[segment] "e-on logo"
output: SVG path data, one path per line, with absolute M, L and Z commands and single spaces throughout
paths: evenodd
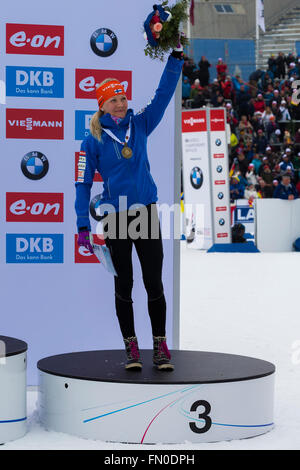
M 118 46 L 118 41 L 116 36 L 110 29 L 104 28 L 100 28 L 93 33 L 90 40 L 90 44 L 92 49 L 95 54 L 101 57 L 107 57 L 112 55 L 116 50 Z
M 191 171 L 190 176 L 190 180 L 192 187 L 196 189 L 200 189 L 203 183 L 203 174 L 202 170 L 198 167 L 194 167 Z
M 45 155 L 40 152 L 36 151 L 31 151 L 26 154 L 23 158 L 21 162 L 21 169 L 24 175 L 28 178 L 32 180 L 38 180 L 42 178 L 47 174 L 49 167 L 48 159 Z

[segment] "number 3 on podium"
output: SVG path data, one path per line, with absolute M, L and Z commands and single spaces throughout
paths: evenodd
M 211 428 L 212 422 L 211 418 L 208 416 L 211 411 L 211 406 L 208 402 L 203 400 L 200 400 L 193 403 L 190 410 L 191 412 L 195 412 L 200 406 L 204 407 L 204 412 L 199 414 L 198 417 L 199 419 L 203 420 L 205 424 L 204 427 L 199 428 L 196 424 L 195 422 L 189 423 L 190 429 L 195 433 L 201 434 L 206 432 Z

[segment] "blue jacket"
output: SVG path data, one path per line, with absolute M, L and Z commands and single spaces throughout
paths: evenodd
M 292 183 L 287 187 L 280 183 L 276 188 L 273 194 L 273 198 L 278 198 L 287 200 L 289 196 L 289 195 L 293 195 L 295 199 L 298 199 L 299 196 L 295 187 Z
M 150 172 L 150 166 L 147 153 L 147 138 L 160 122 L 169 103 L 174 93 L 182 71 L 183 61 L 170 56 L 164 70 L 157 90 L 153 99 L 149 105 L 139 113 L 135 114 L 132 109 L 128 109 L 126 117 L 118 125 L 114 122 L 110 114 L 103 115 L 100 120 L 102 128 L 109 128 L 120 141 L 124 142 L 127 129 L 131 116 L 131 136 L 127 145 L 133 150 L 133 156 L 129 159 L 125 159 L 121 153 L 123 146 L 110 137 L 103 130 L 100 142 L 90 134 L 81 144 L 81 167 L 82 171 L 80 181 L 75 182 L 76 192 L 75 208 L 77 215 L 77 228 L 87 227 L 91 231 L 89 216 L 89 206 L 91 189 L 96 168 L 103 178 L 104 188 L 99 205 L 108 204 L 114 207 L 110 210 L 105 207 L 106 212 L 125 210 L 134 204 L 148 205 L 157 201 L 157 188 Z M 119 207 L 119 196 L 127 196 L 127 207 Z

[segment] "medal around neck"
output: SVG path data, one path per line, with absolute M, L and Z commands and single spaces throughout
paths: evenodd
M 132 149 L 129 147 L 128 147 L 127 143 L 125 143 L 123 148 L 121 152 L 123 157 L 127 159 L 130 159 L 132 157 L 133 153 Z

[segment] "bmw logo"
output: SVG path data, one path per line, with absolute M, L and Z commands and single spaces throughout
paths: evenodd
M 101 220 L 100 214 L 98 208 L 99 210 L 100 201 L 102 197 L 101 194 L 98 194 L 91 200 L 90 205 L 90 213 L 94 220 L 99 221 Z
M 217 147 L 221 146 L 222 142 L 220 139 L 217 139 L 215 142 L 216 146 L 219 146 Z
M 225 221 L 223 218 L 219 220 L 219 224 L 220 226 L 224 226 L 225 225 Z
M 104 28 L 100 28 L 93 33 L 90 40 L 90 44 L 92 49 L 95 54 L 101 57 L 108 57 L 112 55 L 116 50 L 118 46 L 118 41 L 116 35 L 110 29 Z
M 224 198 L 224 194 L 221 192 L 219 193 L 218 194 L 218 199 L 221 200 Z
M 48 160 L 46 156 L 40 152 L 36 151 L 31 151 L 26 154 L 23 158 L 21 162 L 21 169 L 24 175 L 28 178 L 32 180 L 38 180 L 44 177 L 47 173 L 49 168 L 49 164 Z
M 203 175 L 202 170 L 198 167 L 194 167 L 191 171 L 190 176 L 190 180 L 191 184 L 194 189 L 200 189 L 203 183 Z
M 223 169 L 224 168 L 220 165 L 218 166 L 217 166 L 216 170 L 218 173 L 222 173 Z

